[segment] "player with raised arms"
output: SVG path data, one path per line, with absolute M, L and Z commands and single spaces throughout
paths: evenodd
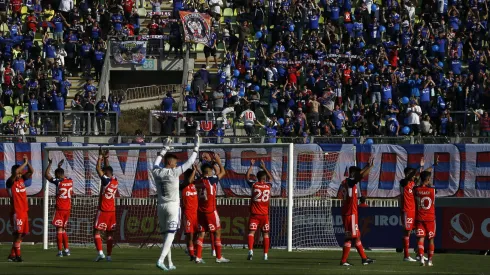
M 14 228 L 12 235 L 13 237 L 13 242 L 10 254 L 8 257 L 8 261 L 13 262 L 23 262 L 21 255 L 21 243 L 25 235 L 29 233 L 28 209 L 27 192 L 25 185 L 25 181 L 29 179 L 35 171 L 29 162 L 27 156 L 24 154 L 23 159 L 23 165 L 13 165 L 11 168 L 11 175 L 6 182 L 6 186 L 10 197 L 11 213 L 11 221 Z M 29 170 L 24 174 L 23 172 L 26 166 Z
M 193 169 L 188 169 L 184 174 L 184 182 L 181 188 L 182 205 L 184 212 L 185 233 L 186 239 L 187 251 L 191 261 L 195 261 L 195 255 L 194 244 L 195 236 L 198 231 L 198 223 L 197 219 L 198 201 L 197 190 L 194 183 L 195 177 L 198 170 L 197 165 L 193 164 Z
M 249 224 L 248 245 L 249 250 L 247 259 L 252 261 L 255 235 L 256 230 L 260 229 L 263 235 L 264 255 L 264 260 L 268 260 L 268 252 L 270 243 L 269 234 L 270 227 L 269 222 L 269 208 L 271 193 L 271 187 L 270 182 L 273 178 L 267 169 L 263 160 L 260 161 L 260 167 L 262 170 L 257 173 L 256 180 L 253 179 L 252 171 L 256 161 L 253 158 L 250 162 L 250 166 L 246 175 L 247 181 L 252 190 Z
M 213 175 L 214 168 L 208 164 L 204 164 L 200 167 L 203 174 L 196 186 L 198 193 L 198 216 L 199 230 L 200 232 L 196 243 L 197 247 L 196 263 L 200 264 L 204 263 L 202 257 L 203 241 L 206 230 L 215 235 L 216 263 L 227 263 L 230 261 L 223 257 L 221 251 L 221 230 L 220 221 L 216 206 L 217 185 L 220 179 L 222 179 L 226 174 L 226 172 L 220 158 L 219 154 L 214 154 L 214 161 L 219 167 L 219 172 L 217 175 Z
M 110 262 L 112 253 L 113 243 L 113 234 L 116 228 L 116 215 L 115 198 L 118 188 L 119 183 L 117 179 L 113 174 L 113 169 L 109 164 L 109 151 L 103 152 L 99 150 L 99 155 L 96 168 L 98 174 L 101 179 L 101 184 L 98 210 L 94 227 L 94 241 L 98 254 L 95 260 L 97 262 L 106 258 L 103 252 L 103 249 L 101 236 L 101 232 L 106 232 L 107 257 L 107 261 Z M 102 162 L 104 162 L 104 167 L 102 167 Z
M 413 190 L 419 180 L 416 173 L 422 172 L 426 161 L 423 156 L 420 161 L 420 167 L 417 169 L 408 167 L 404 169 L 405 178 L 400 181 L 400 204 L 403 227 L 404 227 L 403 239 L 404 257 L 404 261 L 414 262 L 417 261 L 409 256 L 409 244 L 410 234 L 413 229 L 414 224 L 415 220 L 416 211 L 415 200 Z M 432 167 L 428 167 L 425 171 L 430 172 L 432 171 Z M 436 166 L 438 162 L 437 158 L 433 166 Z
M 352 244 L 353 242 L 362 260 L 362 265 L 366 265 L 374 263 L 374 260 L 367 257 L 364 251 L 360 238 L 361 234 L 358 225 L 358 189 L 357 184 L 367 175 L 373 166 L 374 157 L 371 157 L 367 165 L 362 169 L 356 166 L 349 167 L 349 177 L 342 182 L 340 189 L 343 201 L 342 208 L 342 216 L 345 233 L 345 239 L 343 249 L 342 258 L 340 264 L 342 266 L 353 266 L 347 261 Z
M 423 267 L 425 265 L 424 252 L 424 240 L 427 235 L 429 242 L 428 261 L 427 266 L 433 266 L 432 260 L 434 253 L 434 240 L 436 232 L 435 209 L 435 196 L 436 190 L 431 184 L 431 172 L 423 171 L 420 175 L 421 185 L 415 188 L 415 196 L 417 209 L 416 216 L 416 235 L 418 239 L 418 252 L 420 259 L 420 263 Z
M 176 269 L 171 258 L 171 248 L 174 238 L 176 232 L 179 228 L 180 220 L 180 186 L 179 177 L 186 171 L 191 168 L 197 158 L 200 144 L 198 136 L 195 136 L 193 152 L 188 160 L 181 166 L 177 166 L 178 159 L 176 155 L 167 152 L 171 149 L 169 146 L 171 140 L 167 139 L 165 146 L 155 160 L 152 171 L 157 191 L 157 212 L 162 233 L 164 234 L 164 240 L 161 254 L 156 264 L 157 267 L 165 271 Z M 164 262 L 166 257 L 168 260 L 168 269 Z M 165 167 L 159 167 L 163 159 Z
M 45 177 L 48 181 L 56 186 L 56 209 L 52 224 L 56 227 L 57 237 L 58 257 L 71 256 L 69 248 L 68 237 L 66 230 L 65 230 L 70 216 L 71 206 L 71 199 L 73 192 L 73 182 L 71 178 L 66 177 L 62 168 L 64 161 L 63 159 L 59 162 L 55 171 L 55 179 L 51 176 L 50 172 L 52 164 L 52 159 L 48 159 L 48 165 L 45 171 Z

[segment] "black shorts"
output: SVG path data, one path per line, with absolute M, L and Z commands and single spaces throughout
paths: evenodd
M 207 46 L 205 46 L 204 49 L 204 53 L 206 58 L 210 56 L 211 56 L 215 57 L 216 55 L 216 48 L 211 48 Z
M 252 125 L 245 125 L 244 128 L 246 132 L 247 135 L 249 136 L 253 136 L 255 133 L 255 127 Z

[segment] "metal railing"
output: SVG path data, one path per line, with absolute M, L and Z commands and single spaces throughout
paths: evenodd
M 135 87 L 131 88 L 116 90 L 111 90 L 111 94 L 123 99 L 122 104 L 127 104 L 130 100 L 152 99 L 161 99 L 166 96 L 167 93 L 175 91 L 175 93 L 172 93 L 173 97 L 182 95 L 181 89 L 182 91 L 182 85 L 178 84 L 170 84 L 168 85 L 155 85 L 139 87 Z
M 162 123 L 163 125 L 162 118 L 170 117 L 174 117 L 176 120 L 174 126 L 175 134 L 179 135 L 186 133 L 181 130 L 184 129 L 185 120 L 180 119 L 186 117 L 193 117 L 195 121 L 199 122 L 200 128 L 207 127 L 211 128 L 212 126 L 216 125 L 220 128 L 223 126 L 224 120 L 221 112 L 210 111 L 202 112 L 189 111 L 177 112 L 168 112 L 157 110 L 151 110 L 149 114 L 149 134 L 156 134 L 158 133 L 163 134 Z M 228 125 L 227 129 L 230 129 L 234 135 L 236 134 L 235 123 L 225 124 Z M 228 119 L 233 119 L 235 116 L 235 112 L 230 112 L 227 116 Z M 210 122 L 212 124 L 200 125 L 202 121 L 206 122 Z
M 117 112 L 109 111 L 104 113 L 106 115 L 99 115 L 95 112 L 85 111 L 63 111 L 41 110 L 39 111 L 32 111 L 30 119 L 34 121 L 39 133 L 42 135 L 61 135 L 69 133 L 76 135 L 91 135 L 95 134 L 102 135 L 116 135 L 119 131 L 119 116 Z
M 135 136 L 114 135 L 110 134 L 102 136 L 88 135 L 74 135 L 68 133 L 63 135 L 52 135 L 48 136 L 42 135 L 0 135 L 0 143 L 42 142 L 77 142 L 91 144 L 110 144 L 133 143 L 161 143 L 166 140 L 168 136 L 157 135 Z M 490 142 L 490 138 L 476 137 L 453 137 L 446 140 L 433 140 L 433 142 L 427 142 L 424 140 L 414 138 L 410 139 L 408 143 L 406 138 L 391 138 L 388 140 L 384 137 L 369 137 L 374 140 L 374 144 L 396 144 L 400 145 L 407 144 L 461 144 Z M 250 137 L 243 135 L 226 135 L 221 137 L 211 136 L 207 136 L 207 132 L 202 132 L 202 143 L 221 143 L 225 144 L 232 143 L 265 143 L 269 143 L 269 138 L 264 136 Z M 309 142 L 317 144 L 352 144 L 354 138 L 350 137 L 309 137 Z M 304 143 L 304 138 L 300 137 L 290 138 L 278 138 L 277 142 L 284 143 Z M 171 136 L 174 143 L 185 143 L 193 139 L 194 137 L 182 135 L 180 136 Z M 356 141 L 365 141 L 366 137 L 361 138 L 356 138 Z

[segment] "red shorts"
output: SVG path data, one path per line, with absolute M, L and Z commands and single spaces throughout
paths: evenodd
M 358 219 L 357 215 L 354 214 L 346 216 L 342 216 L 344 226 L 345 236 L 347 238 L 356 238 L 360 237 L 360 233 L 358 225 Z
M 404 228 L 406 231 L 410 231 L 413 230 L 414 226 L 415 218 L 415 212 L 408 212 L 402 211 L 402 224 Z
M 94 227 L 96 230 L 105 231 L 114 231 L 116 227 L 116 213 L 114 212 L 109 212 L 101 211 L 99 210 L 96 217 Z
M 52 221 L 53 226 L 60 228 L 58 227 L 66 228 L 70 215 L 70 210 L 56 210 L 54 217 Z
M 198 232 L 198 221 L 197 212 L 189 213 L 191 212 L 184 212 L 184 217 L 185 233 L 188 234 L 192 234 Z
M 436 229 L 436 225 L 435 221 L 416 221 L 416 226 L 415 224 L 416 232 L 416 236 L 419 237 L 424 237 L 428 236 L 428 239 L 432 239 L 435 237 Z
M 199 232 L 207 232 L 205 231 L 214 232 L 222 227 L 220 225 L 220 219 L 218 214 L 217 211 L 215 211 L 210 213 L 206 213 L 198 212 L 198 228 Z
M 26 213 L 13 213 L 11 217 L 11 222 L 14 229 L 13 231 L 16 233 L 21 234 L 28 234 L 30 231 L 28 218 L 28 214 Z
M 269 215 L 261 215 L 251 214 L 249 220 L 249 230 L 251 231 L 255 231 L 258 229 L 259 229 L 263 232 L 269 232 L 270 227 L 269 222 Z

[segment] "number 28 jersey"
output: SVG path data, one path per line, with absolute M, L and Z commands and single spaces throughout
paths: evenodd
M 50 182 L 56 185 L 56 209 L 59 210 L 70 210 L 71 208 L 71 202 L 73 183 L 72 179 L 66 177 L 62 179 L 56 178 L 52 179 Z
M 269 183 L 261 182 L 250 182 L 252 189 L 251 205 L 250 210 L 252 215 L 269 215 L 269 204 L 271 193 L 271 187 Z
M 415 197 L 417 206 L 416 217 L 416 221 L 435 221 L 435 188 L 427 186 L 422 186 L 414 189 L 415 191 Z
M 100 193 L 99 208 L 100 211 L 110 212 L 114 212 L 116 210 L 115 207 L 115 199 L 116 193 L 118 189 L 118 182 L 117 178 L 113 177 L 108 177 L 104 175 L 101 178 L 101 182 L 102 184 Z

